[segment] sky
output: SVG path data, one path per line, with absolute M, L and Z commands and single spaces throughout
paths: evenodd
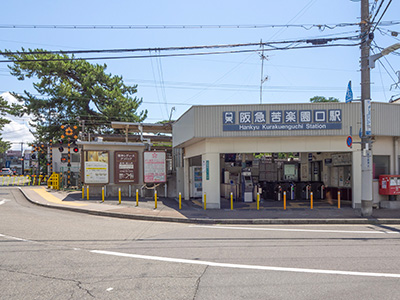
M 56 1 L 45 0 L 37 1 L 22 0 L 2 2 L 2 17 L 0 23 L 0 48 L 16 51 L 21 49 L 72 50 L 125 49 L 179 47 L 289 41 L 324 38 L 350 37 L 359 35 L 359 26 L 335 26 L 339 24 L 357 24 L 360 20 L 360 2 L 348 0 L 313 0 L 251 1 L 224 0 L 182 1 L 178 0 L 130 1 L 114 0 Z M 107 73 L 122 76 L 125 84 L 138 85 L 137 97 L 142 98 L 143 102 L 139 109 L 148 109 L 147 123 L 179 118 L 191 105 L 277 103 L 305 103 L 315 96 L 334 97 L 344 102 L 348 81 L 352 81 L 354 98 L 360 98 L 360 50 L 358 45 L 352 46 L 275 50 L 265 46 L 263 72 L 261 77 L 261 47 L 215 49 L 204 52 L 243 50 L 259 50 L 250 52 L 192 56 L 159 57 L 159 55 L 200 52 L 200 50 L 170 51 L 148 51 L 137 53 L 119 53 L 114 56 L 136 55 L 153 57 L 102 60 L 89 60 L 94 64 L 107 64 Z M 399 52 L 382 57 L 371 72 L 371 97 L 373 101 L 387 102 L 393 97 L 400 95 L 400 90 L 392 85 L 399 81 L 400 59 Z M 381 20 L 387 26 L 377 26 L 374 41 L 378 47 L 384 48 L 400 42 L 400 35 L 392 37 L 391 32 L 400 32 L 400 25 L 390 25 L 390 21 L 399 21 L 400 1 L 392 1 Z M 9 92 L 23 93 L 24 90 L 35 93 L 31 80 L 19 81 L 8 73 L 7 63 L 0 63 L 0 94 Z M 4 139 L 12 139 L 14 149 L 21 149 L 20 142 L 29 142 L 33 138 L 26 132 L 29 116 L 15 121 L 18 126 L 8 126 L 3 132 Z M 113 56 L 109 53 L 76 55 L 79 57 L 96 57 Z M 357 44 L 357 40 L 341 40 L 327 44 Z M 379 19 L 390 0 L 385 0 L 375 20 Z M 371 8 L 376 12 L 382 0 L 371 1 Z M 264 77 L 269 77 L 262 85 L 263 91 L 260 98 L 260 81 Z M 279 47 L 287 46 L 292 47 L 298 44 L 274 44 Z M 313 46 L 309 43 L 300 46 Z M 317 27 L 311 25 L 330 25 Z

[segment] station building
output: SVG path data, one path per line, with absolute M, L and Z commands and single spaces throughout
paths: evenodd
M 341 192 L 341 199 L 349 202 L 353 208 L 361 208 L 361 168 L 362 154 L 359 134 L 361 126 L 361 103 L 307 103 L 305 104 L 270 104 L 193 106 L 180 117 L 173 125 L 173 148 L 181 154 L 182 163 L 177 165 L 177 191 L 181 191 L 185 199 L 207 196 L 207 208 L 219 209 L 224 198 L 228 198 L 231 192 L 238 201 L 254 201 L 255 192 L 260 192 L 264 201 L 278 201 L 282 191 L 287 191 L 288 199 L 307 199 L 311 190 L 316 198 L 324 198 L 328 190 L 334 198 Z M 379 174 L 399 174 L 400 105 L 392 103 L 382 103 L 372 102 L 369 119 L 372 123 L 371 132 L 373 144 L 373 178 L 372 182 L 374 207 L 400 203 L 394 197 L 379 194 Z M 348 145 L 348 136 L 353 145 Z

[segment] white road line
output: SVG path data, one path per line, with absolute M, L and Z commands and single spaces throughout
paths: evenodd
M 34 243 L 34 241 L 29 240 L 15 237 L 1 234 L 0 233 L 0 237 L 3 237 L 7 239 L 11 239 L 19 241 Z
M 185 259 L 163 257 L 133 254 L 100 250 L 88 250 L 91 253 L 107 255 L 140 259 L 166 262 L 198 265 L 202 265 L 225 268 L 246 269 L 254 270 L 275 271 L 287 272 L 306 273 L 318 274 L 339 275 L 355 276 L 374 277 L 400 278 L 400 274 L 390 273 L 355 272 L 355 271 L 326 270 L 320 269 L 292 268 L 284 267 L 264 266 L 250 265 L 238 264 L 222 263 L 205 261 Z M 0 237 L 26 242 L 35 243 L 39 243 L 34 241 L 1 234 Z M 86 251 L 85 249 L 73 248 L 71 249 Z
M 399 234 L 400 232 L 392 231 L 356 231 L 334 230 L 320 230 L 306 229 L 274 228 L 270 228 L 248 227 L 235 227 L 221 226 L 191 225 L 188 227 L 199 228 L 222 229 L 238 230 L 242 230 L 265 231 L 275 231 L 298 232 L 303 232 L 336 233 L 346 233 L 367 234 Z
M 0 201 L 0 205 L 6 204 L 4 203 L 11 201 L 7 199 L 4 199 Z
M 92 253 L 124 257 L 139 259 L 159 261 L 167 262 L 189 264 L 202 265 L 225 268 L 246 269 L 254 270 L 277 271 L 287 272 L 308 273 L 317 274 L 340 275 L 356 276 L 373 277 L 377 277 L 400 278 L 400 274 L 386 273 L 357 272 L 353 271 L 328 270 L 318 269 L 293 268 L 281 267 L 266 266 L 248 265 L 238 264 L 220 263 L 214 262 L 184 259 L 173 258 L 154 256 L 132 254 L 109 251 L 97 250 L 91 250 L 90 252 Z

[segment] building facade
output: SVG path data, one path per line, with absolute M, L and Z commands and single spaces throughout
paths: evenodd
M 359 208 L 361 204 L 361 168 L 362 154 L 359 134 L 361 126 L 361 103 L 308 103 L 302 104 L 219 105 L 213 106 L 193 106 L 177 120 L 173 126 L 173 147 L 182 151 L 184 165 L 177 172 L 177 189 L 182 191 L 186 200 L 190 198 L 195 188 L 194 167 L 201 171 L 201 195 L 207 194 L 207 208 L 221 208 L 221 198 L 226 197 L 228 192 L 234 191 L 237 198 L 244 201 L 246 172 L 250 172 L 252 184 L 259 189 L 266 200 L 277 197 L 276 190 L 278 185 L 283 189 L 287 188 L 292 198 L 308 197 L 308 186 L 314 190 L 321 198 L 325 197 L 323 190 L 330 189 L 334 195 L 340 190 L 343 199 L 351 202 L 352 208 Z M 399 174 L 399 166 L 400 106 L 396 104 L 382 103 L 372 103 L 367 119 L 371 126 L 371 134 L 373 142 L 373 204 L 382 206 L 390 197 L 379 194 L 379 174 Z

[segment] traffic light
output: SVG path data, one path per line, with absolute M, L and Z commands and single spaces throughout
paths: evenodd
M 79 151 L 79 149 L 76 143 L 76 140 L 73 140 L 72 143 L 73 147 L 73 151 L 74 153 L 78 153 Z
M 33 160 L 36 159 L 36 154 L 34 152 L 31 156 L 31 157 Z

